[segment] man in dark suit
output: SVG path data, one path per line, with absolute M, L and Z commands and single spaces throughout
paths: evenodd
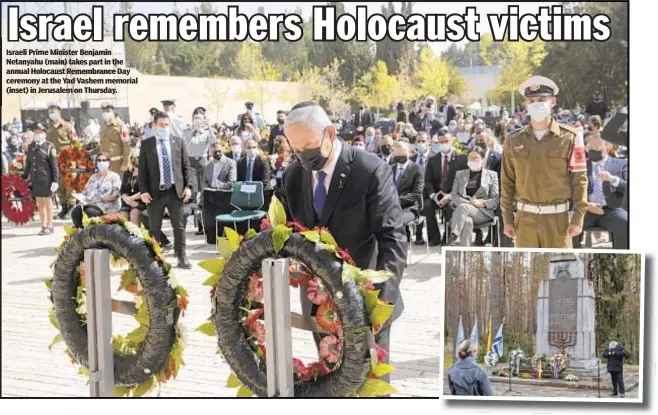
M 279 110 L 277 113 L 277 124 L 271 127 L 269 139 L 268 150 L 268 154 L 274 154 L 275 148 L 275 141 L 276 137 L 280 136 L 284 136 L 284 132 L 283 128 L 285 120 L 285 111 Z
M 446 122 L 446 124 L 453 120 L 456 114 L 456 111 L 453 105 L 449 104 L 448 97 L 443 97 L 442 102 L 438 109 L 438 113 L 444 115 Z
M 589 206 L 584 218 L 583 230 L 595 227 L 603 228 L 612 234 L 613 249 L 628 249 L 629 244 L 628 231 L 628 212 L 623 208 L 624 198 L 627 191 L 628 179 L 628 166 L 627 159 L 618 159 L 608 155 L 609 144 L 598 136 L 597 134 L 588 138 L 587 143 L 588 159 L 587 163 L 588 179 L 588 200 Z M 579 247 L 579 236 L 573 239 Z
M 362 133 L 369 127 L 374 127 L 375 123 L 374 117 L 370 111 L 367 104 L 365 102 L 361 102 L 359 108 L 359 112 L 355 114 L 354 119 L 354 124 L 356 127 L 357 132 Z
M 225 156 L 233 160 L 237 163 L 244 155 L 243 146 L 243 142 L 239 136 L 233 136 L 229 139 L 229 143 L 231 151 L 225 153 Z
M 168 211 L 174 232 L 174 248 L 179 268 L 190 269 L 191 265 L 186 257 L 185 225 L 184 220 L 184 202 L 191 198 L 192 191 L 191 178 L 197 179 L 189 173 L 191 169 L 186 148 L 181 137 L 170 135 L 170 118 L 164 113 L 157 113 L 154 120 L 156 135 L 142 140 L 139 159 L 139 178 L 142 201 L 147 205 L 150 229 L 156 240 L 161 240 L 161 233 L 162 221 L 165 207 Z
M 285 125 L 286 136 L 298 159 L 285 170 L 282 182 L 281 200 L 290 219 L 310 228 L 317 226 L 327 227 L 340 247 L 349 251 L 358 267 L 363 269 L 388 270 L 394 275 L 383 283 L 375 285 L 380 290 L 380 299 L 395 306 L 392 317 L 374 337 L 378 345 L 388 351 L 389 347 L 391 322 L 399 317 L 403 308 L 399 287 L 406 261 L 407 244 L 404 240 L 404 230 L 403 215 L 390 166 L 373 154 L 352 148 L 337 138 L 336 130 L 326 113 L 320 106 L 311 102 L 297 104 L 289 113 Z M 302 308 L 305 315 L 310 315 L 311 305 L 305 294 L 301 294 Z
M 400 203 L 403 210 L 403 220 L 405 224 L 409 223 L 418 217 L 422 204 L 422 195 L 424 183 L 422 174 L 418 165 L 409 159 L 410 152 L 407 143 L 401 142 L 397 142 L 395 146 L 392 162 L 393 175 L 398 192 Z M 410 229 L 406 227 L 407 242 L 411 243 L 411 236 Z
M 250 139 L 245 142 L 245 156 L 238 161 L 237 166 L 237 173 L 238 181 L 246 182 L 259 181 L 263 183 L 263 188 L 267 190 L 270 186 L 270 168 L 269 163 L 265 162 L 260 156 L 258 146 L 255 140 Z
M 454 136 L 449 133 L 443 133 L 438 138 L 440 151 L 429 158 L 425 173 L 425 200 L 423 209 L 423 213 L 426 219 L 428 231 L 429 246 L 437 246 L 441 244 L 441 234 L 436 217 L 436 210 L 447 206 L 449 201 L 449 195 L 452 189 L 456 172 L 462 170 L 467 169 L 467 160 L 466 156 L 456 153 L 453 146 L 454 140 Z M 449 220 L 450 211 L 447 207 L 444 212 L 446 220 Z

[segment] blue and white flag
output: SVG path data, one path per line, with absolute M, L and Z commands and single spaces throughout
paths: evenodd
M 475 323 L 470 336 L 470 342 L 476 344 L 476 345 L 479 344 L 479 337 L 478 326 L 477 317 L 476 315 L 475 322 Z
M 456 360 L 459 360 L 459 346 L 462 341 L 464 341 L 465 337 L 464 332 L 461 315 L 459 318 L 458 332 L 457 333 L 455 351 L 455 356 Z
M 500 359 L 503 355 L 503 329 L 504 323 L 500 325 L 491 347 L 491 351 L 493 351 Z

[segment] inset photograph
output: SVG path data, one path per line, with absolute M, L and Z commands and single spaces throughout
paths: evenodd
M 444 253 L 444 331 L 442 377 L 442 396 L 446 399 L 467 399 L 616 402 L 642 403 L 642 372 L 644 255 L 614 251 L 579 251 L 568 253 L 553 250 L 471 249 L 457 249 L 445 248 Z

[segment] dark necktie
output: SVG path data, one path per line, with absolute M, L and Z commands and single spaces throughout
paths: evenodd
M 424 166 L 425 161 L 424 160 L 424 156 L 420 155 L 419 154 L 418 161 L 419 166 Z
M 246 181 L 248 182 L 252 181 L 252 175 L 253 165 L 253 161 L 250 159 L 247 160 L 247 164 Z
M 169 189 L 172 184 L 171 169 L 171 162 L 165 143 L 165 139 L 159 139 L 161 150 L 163 177 L 164 186 L 165 190 Z
M 444 157 L 442 169 L 442 177 L 445 178 L 448 176 L 449 160 L 447 155 Z
M 403 176 L 404 176 L 404 168 L 400 168 L 398 171 L 398 176 L 396 181 L 396 185 L 399 189 L 401 181 Z
M 325 179 L 327 175 L 324 171 L 317 171 L 317 183 L 316 188 L 314 192 L 313 203 L 314 208 L 318 217 L 321 218 L 325 202 L 326 202 L 327 193 L 325 185 Z

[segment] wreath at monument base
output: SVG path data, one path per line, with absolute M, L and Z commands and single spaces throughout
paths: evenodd
M 58 255 L 54 265 L 53 277 L 45 282 L 54 306 L 49 311 L 50 322 L 59 331 L 48 349 L 60 342 L 66 343 L 66 351 L 72 363 L 80 366 L 78 373 L 88 376 L 88 354 L 86 296 L 86 275 L 83 252 L 87 249 L 108 249 L 111 253 L 113 266 L 125 262 L 118 259 L 128 258 L 130 267 L 122 272 L 119 289 L 133 294 L 136 312 L 133 316 L 139 326 L 125 336 L 113 335 L 115 396 L 142 396 L 177 375 L 180 367 L 184 365 L 182 354 L 185 344 L 184 328 L 178 323 L 179 315 L 184 313 L 188 303 L 186 290 L 177 283 L 171 271 L 171 265 L 166 262 L 159 246 L 146 229 L 138 227 L 117 214 L 88 219 L 83 213 L 83 229 L 76 230 L 64 224 L 65 240 L 57 249 Z
M 568 355 L 560 353 L 556 353 L 548 359 L 547 364 L 551 371 L 557 363 L 558 374 L 562 374 L 568 367 Z
M 220 351 L 233 370 L 227 381 L 227 387 L 238 388 L 237 397 L 267 396 L 265 326 L 261 319 L 264 313 L 261 262 L 268 258 L 289 258 L 300 264 L 291 266 L 289 284 L 304 290 L 316 309 L 314 320 L 324 333 L 318 345 L 321 360 L 307 364 L 299 359 L 293 359 L 294 397 L 345 397 L 352 396 L 371 397 L 396 393 L 395 388 L 379 378 L 392 372 L 394 367 L 383 362 L 387 352 L 374 343 L 374 336 L 391 317 L 394 306 L 380 300 L 374 284 L 383 282 L 393 274 L 386 271 L 361 270 L 355 266 L 348 252 L 338 247 L 333 237 L 324 229 L 310 230 L 292 222 L 287 222 L 283 207 L 275 197 L 270 206 L 269 216 L 260 227 L 268 229 L 258 234 L 251 229 L 243 238 L 229 228 L 225 229 L 227 237 L 218 241 L 222 258 L 204 261 L 199 265 L 213 275 L 202 284 L 212 287 L 210 292 L 213 309 L 210 319 L 196 330 L 217 337 Z
M 1 183 L 2 185 L 2 214 L 13 224 L 19 226 L 29 223 L 33 219 L 35 210 L 35 205 L 29 183 L 17 175 L 9 174 L 7 175 L 2 175 Z

